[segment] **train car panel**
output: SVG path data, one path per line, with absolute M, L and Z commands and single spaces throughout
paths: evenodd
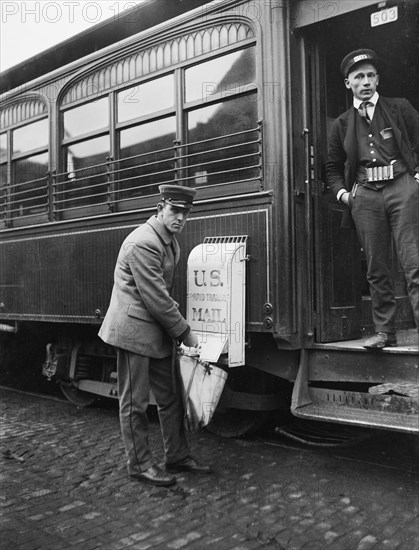
M 96 332 L 108 303 L 116 254 L 125 235 L 154 212 L 159 183 L 175 182 L 199 188 L 197 204 L 181 237 L 182 259 L 176 278 L 176 292 L 181 309 L 185 311 L 187 259 L 189 252 L 207 237 L 247 236 L 245 365 L 232 370 L 213 430 L 224 435 L 240 435 L 260 425 L 267 412 L 282 407 L 293 385 L 292 411 L 296 416 L 419 432 L 412 393 L 418 383 L 417 338 L 403 280 L 395 254 L 392 268 L 397 287 L 399 346 L 396 351 L 368 354 L 359 339 L 371 331 L 370 299 L 365 277 L 365 260 L 354 231 L 340 229 L 341 208 L 326 186 L 324 166 L 331 123 L 350 103 L 339 73 L 339 61 L 348 51 L 361 46 L 379 50 L 387 62 L 382 79 L 382 95 L 407 97 L 417 109 L 418 11 L 414 0 L 393 0 L 399 17 L 390 23 L 371 27 L 371 16 L 386 6 L 368 1 L 311 2 L 230 0 L 177 5 L 166 21 L 158 11 L 158 1 L 150 0 L 146 6 L 150 19 L 138 27 L 139 33 L 57 68 L 46 53 L 44 73 L 30 73 L 37 79 L 3 95 L 0 111 L 0 328 L 19 343 L 16 324 L 43 322 L 48 334 L 44 373 L 60 383 L 67 398 L 87 406 L 97 394 L 117 398 L 114 352 L 97 339 Z M 377 397 L 370 396 L 385 390 L 404 393 L 398 398 Z M 352 32 L 355 27 L 362 38 L 362 45 Z

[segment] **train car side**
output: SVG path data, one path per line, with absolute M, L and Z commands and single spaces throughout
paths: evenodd
M 369 330 L 368 296 L 361 294 L 362 255 L 355 234 L 336 231 L 341 206 L 332 201 L 322 179 L 328 122 L 344 105 L 346 97 L 330 98 L 321 83 L 333 77 L 333 63 L 341 52 L 330 53 L 330 41 L 357 16 L 369 18 L 374 3 L 356 2 L 332 15 L 325 11 L 310 20 L 307 2 L 288 3 L 230 0 L 206 3 L 166 21 L 157 20 L 141 32 L 44 75 L 3 95 L 1 106 L 0 317 L 2 337 L 23 348 L 31 326 L 44 347 L 43 373 L 58 382 L 67 398 L 80 405 L 89 405 L 98 395 L 117 399 L 115 352 L 95 336 L 108 306 L 116 256 L 125 235 L 155 212 L 159 184 L 176 182 L 198 188 L 196 206 L 180 239 L 182 259 L 177 272 L 175 292 L 182 311 L 186 312 L 187 257 L 206 238 L 242 236 L 246 241 L 245 365 L 229 369 L 228 383 L 212 426 L 214 432 L 235 437 L 258 427 L 273 411 L 290 407 L 295 415 L 318 420 L 418 432 L 418 411 L 413 394 L 417 385 L 417 348 L 401 281 L 399 328 L 407 333 L 403 347 L 377 357 L 363 351 L 360 338 Z M 409 0 L 400 0 L 400 24 L 411 21 Z M 381 35 L 372 33 L 372 39 L 378 43 Z M 214 322 L 209 313 L 204 323 Z

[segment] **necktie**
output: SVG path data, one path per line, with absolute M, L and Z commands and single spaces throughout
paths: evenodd
M 367 107 L 372 106 L 373 106 L 373 103 L 368 101 L 365 101 L 361 103 L 358 109 L 358 111 L 361 117 L 365 119 L 369 125 L 371 123 L 371 119 L 370 119 L 367 111 Z

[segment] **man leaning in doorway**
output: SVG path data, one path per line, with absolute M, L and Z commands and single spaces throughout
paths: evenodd
M 379 81 L 378 69 L 379 61 L 376 53 L 369 49 L 360 49 L 350 53 L 342 60 L 341 67 L 346 88 L 353 92 L 353 106 L 334 121 L 331 132 L 326 168 L 328 183 L 338 200 L 348 207 L 352 217 L 367 261 L 367 277 L 370 289 L 375 334 L 364 342 L 365 349 L 379 350 L 387 346 L 397 346 L 395 328 L 396 302 L 390 266 L 390 254 L 391 234 L 393 236 L 399 261 L 406 278 L 408 292 L 417 327 L 419 324 L 419 114 L 405 98 L 384 98 L 376 92 Z
M 178 306 L 171 295 L 174 279 L 175 268 L 179 260 L 179 247 L 176 237 L 183 229 L 193 204 L 196 189 L 170 184 L 158 187 L 161 193 L 156 214 L 129 234 L 122 244 L 117 260 L 114 275 L 114 284 L 109 307 L 99 333 L 103 341 L 116 347 L 121 432 L 126 451 L 128 474 L 132 479 L 158 486 L 168 486 L 177 482 L 172 473 L 183 472 L 203 474 L 212 472 L 211 466 L 199 464 L 190 454 L 183 424 L 184 411 L 179 386 L 175 381 L 172 359 L 174 341 L 181 342 L 190 347 L 197 347 L 199 343 L 197 337 L 179 311 Z M 147 413 L 150 387 L 156 401 L 162 432 L 167 472 L 162 471 L 154 461 L 149 447 Z

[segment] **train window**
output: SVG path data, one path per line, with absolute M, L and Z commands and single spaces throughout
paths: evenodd
M 121 156 L 125 157 L 142 152 L 156 151 L 163 148 L 173 146 L 173 141 L 176 136 L 175 132 L 176 126 L 174 116 L 135 126 L 120 132 L 120 138 Z
M 7 181 L 7 165 L 5 164 L 0 164 L 0 187 L 2 188 L 6 185 Z
M 255 48 L 248 48 L 243 50 L 237 51 L 194 66 L 185 70 L 185 86 L 186 102 L 200 100 L 204 101 L 210 96 L 217 94 L 221 94 L 225 96 L 240 92 L 247 91 L 248 87 L 247 85 L 254 82 L 255 78 Z
M 2 133 L 4 134 L 0 134 L 0 163 L 8 161 L 7 160 L 7 153 L 8 149 L 7 144 L 7 133 Z
M 109 120 L 108 97 L 104 98 L 75 107 L 64 112 L 64 139 L 71 138 L 102 129 L 109 127 Z
M 17 128 L 13 132 L 13 153 L 15 154 L 28 152 L 32 150 L 48 146 L 48 122 L 46 118 L 27 125 Z
M 117 93 L 118 117 L 118 122 L 122 122 L 144 116 L 174 107 L 174 75 L 170 74 L 158 79 L 137 85 Z
M 158 185 L 174 180 L 174 156 L 173 143 L 176 137 L 176 122 L 175 115 L 126 129 L 120 131 L 120 159 L 115 167 L 115 171 L 119 184 L 119 189 L 116 202 L 140 196 L 158 193 Z
M 57 209 L 66 210 L 100 204 L 105 204 L 107 197 L 107 184 L 104 175 L 107 170 L 107 158 L 109 154 L 109 136 L 107 135 L 76 143 L 65 147 L 66 172 L 58 177 L 55 186 L 55 204 Z
M 257 126 L 257 93 L 252 93 L 191 111 L 188 116 L 188 177 L 193 179 L 196 185 L 222 185 L 228 183 L 250 181 L 258 178 L 260 166 L 259 146 Z
M 46 212 L 48 204 L 48 181 L 47 177 L 48 169 L 48 153 L 43 153 L 14 161 L 12 164 L 13 176 L 13 186 L 11 192 L 11 202 L 8 206 L 7 210 L 9 217 L 23 217 Z
M 106 161 L 106 158 L 109 154 L 109 137 L 107 135 L 87 140 L 71 145 L 67 147 L 68 154 L 67 158 L 68 164 L 71 168 L 75 170 L 102 163 Z
M 174 72 L 112 92 L 109 96 L 65 109 L 63 113 L 62 173 L 56 176 L 53 183 L 55 209 L 60 212 L 61 219 L 85 215 L 90 207 L 95 212 L 122 210 L 137 207 L 136 198 L 156 196 L 160 184 L 174 181 L 203 187 L 252 181 L 252 190 L 260 188 L 260 132 L 258 126 L 257 89 L 255 82 L 255 47 L 251 46 L 187 67 L 178 67 Z

